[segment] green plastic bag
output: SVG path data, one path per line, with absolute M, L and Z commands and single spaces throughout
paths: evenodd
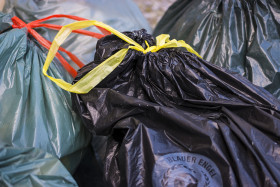
M 89 143 L 90 139 L 90 135 L 84 128 L 80 119 L 72 109 L 71 93 L 64 91 L 49 81 L 45 77 L 41 72 L 46 57 L 47 51 L 28 35 L 25 28 L 21 29 L 12 29 L 0 34 L 0 102 L 0 141 L 16 147 L 34 147 L 39 148 L 61 159 L 67 168 L 72 172 L 79 163 L 83 152 L 82 151 Z M 55 58 L 54 63 L 50 68 L 49 73 L 56 77 L 71 81 L 72 78 Z M 0 20 L 5 20 L 9 23 L 10 19 L 8 15 L 0 14 Z
M 204 59 L 212 63 L 231 70 L 240 74 L 248 79 L 254 84 L 258 86 L 264 87 L 280 100 L 280 55 L 279 51 L 280 47 L 280 2 L 275 0 L 181 0 L 177 0 L 168 10 L 162 18 L 155 29 L 154 34 L 156 36 L 162 33 L 170 34 L 171 38 L 182 39 L 192 46 Z
M 34 148 L 17 148 L 6 145 L 0 143 L 0 186 L 5 187 L 16 187 L 29 186 L 44 187 L 48 186 L 52 187 L 59 186 L 77 186 L 75 181 L 70 174 L 64 167 L 58 159 L 51 155 L 41 150 Z

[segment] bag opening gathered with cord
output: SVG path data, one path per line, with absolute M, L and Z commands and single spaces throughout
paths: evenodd
M 201 58 L 199 54 L 195 51 L 187 44 L 183 40 L 178 41 L 174 39 L 170 41 L 169 36 L 164 34 L 157 37 L 157 41 L 155 46 L 150 47 L 146 42 L 147 48 L 145 49 L 135 41 L 125 35 L 105 24 L 94 20 L 86 20 L 77 22 L 63 26 L 54 39 L 49 51 L 43 70 L 44 75 L 50 79 L 63 89 L 75 93 L 83 94 L 87 93 L 99 83 L 107 76 L 121 63 L 129 49 L 132 49 L 143 52 L 145 54 L 148 52 L 156 52 L 161 49 L 168 48 L 183 47 L 196 55 Z M 72 31 L 74 32 L 78 29 L 89 27 L 90 26 L 97 26 L 98 28 L 102 28 L 114 34 L 123 40 L 127 42 L 130 46 L 117 52 L 94 69 L 86 75 L 78 82 L 73 85 L 64 81 L 60 79 L 56 79 L 52 77 L 47 74 L 47 70 L 52 60 L 57 53 L 61 44 L 63 43 L 66 38 L 70 35 Z
M 202 186 L 280 186 L 280 167 L 277 155 L 280 149 L 279 141 L 280 117 L 280 102 L 263 88 L 257 87 L 241 76 L 211 64 L 204 60 L 183 41 L 169 40 L 169 35 L 161 35 L 155 39 L 143 30 L 120 33 L 102 23 L 95 21 L 81 21 L 63 27 L 54 39 L 43 69 L 44 74 L 62 88 L 72 93 L 73 107 L 79 114 L 88 130 L 96 135 L 107 136 L 106 145 L 106 151 L 103 159 L 105 180 L 111 186 L 172 186 L 176 184 Z M 94 61 L 80 69 L 72 85 L 60 79 L 53 78 L 47 74 L 48 68 L 59 47 L 73 30 L 84 28 L 91 25 L 97 25 L 113 33 L 102 38 L 97 43 Z

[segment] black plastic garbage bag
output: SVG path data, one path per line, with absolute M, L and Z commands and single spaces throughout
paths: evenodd
M 280 97 L 279 75 L 280 63 L 280 2 L 276 0 L 177 0 L 168 10 L 161 19 L 154 31 L 154 35 L 158 35 L 162 33 L 166 34 L 170 34 L 172 38 L 181 39 L 185 41 L 192 46 L 203 58 L 211 63 L 227 68 L 242 75 L 248 79 L 254 84 L 265 88 L 279 99 Z
M 166 48 L 153 53 L 149 52 L 145 54 L 130 48 L 121 64 L 95 88 L 86 94 L 73 94 L 73 104 L 81 116 L 88 130 L 99 135 L 109 135 L 104 161 L 104 170 L 106 181 L 112 186 L 246 186 L 280 186 L 280 147 L 279 143 L 280 127 L 280 102 L 264 89 L 253 85 L 246 79 L 239 75 L 211 64 L 182 48 Z M 74 82 L 78 81 L 88 72 L 109 57 L 121 49 L 127 47 L 127 43 L 113 35 L 102 38 L 98 42 L 94 61 L 80 70 Z M 145 48 L 145 41 L 151 46 L 155 45 L 153 38 L 142 30 L 124 33 Z

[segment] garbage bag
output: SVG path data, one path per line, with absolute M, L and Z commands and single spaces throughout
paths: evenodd
M 50 0 L 46 1 L 30 0 L 10 0 L 6 2 L 3 11 L 5 13 L 9 13 L 13 16 L 16 16 L 27 23 L 39 19 L 55 14 L 64 14 L 77 16 L 91 20 L 98 20 L 108 24 L 121 31 L 127 31 L 144 28 L 151 31 L 150 26 L 135 3 L 130 0 L 104 0 L 100 1 L 84 0 Z M 97 40 L 91 39 L 87 36 L 77 35 L 71 35 L 63 46 L 67 50 L 73 52 L 82 62 L 86 64 L 92 61 L 94 56 L 94 52 Z M 44 28 L 38 28 L 37 31 L 45 38 L 51 41 L 57 33 L 56 31 L 52 31 Z M 65 25 L 73 22 L 72 20 L 66 19 L 53 19 L 46 22 L 47 23 L 61 25 Z M 95 32 L 99 32 L 96 28 L 93 27 L 86 29 Z M 65 57 L 70 63 L 71 61 L 66 55 Z
M 280 144 L 279 140 L 280 130 L 280 102 L 263 88 L 254 85 L 245 78 L 238 74 L 209 63 L 183 48 L 163 48 L 158 51 L 145 53 L 133 49 L 129 49 L 121 64 L 87 94 L 72 94 L 73 106 L 78 112 L 88 130 L 99 135 L 109 135 L 104 160 L 104 174 L 109 186 L 231 186 L 280 186 L 280 162 L 279 158 Z M 80 69 L 73 83 L 75 84 L 91 70 L 122 49 L 128 47 L 127 43 L 115 35 L 109 35 L 99 40 L 96 49 L 95 60 Z M 144 47 L 156 45 L 154 39 L 143 30 L 123 33 Z
M 41 71 L 46 57 L 47 51 L 28 35 L 25 28 L 21 29 L 11 29 L 1 33 L 2 28 L 0 24 L 0 60 L 1 58 L 0 68 L 0 141 L 16 147 L 34 147 L 39 148 L 61 159 L 63 163 L 71 172 L 75 170 L 83 152 L 83 148 L 89 144 L 90 139 L 89 134 L 84 127 L 80 118 L 72 109 L 71 94 L 50 83 L 42 74 Z M 54 59 L 54 63 L 50 68 L 49 73 L 56 77 L 71 81 L 73 80 L 57 59 Z M 9 15 L 0 14 L 0 23 L 2 23 L 6 20 L 11 21 Z
M 35 148 L 24 148 L 14 147 L 0 143 L 0 186 L 5 187 L 12 186 L 16 187 L 27 186 L 45 187 L 46 186 L 77 186 L 75 181 L 70 174 L 64 167 L 59 160 L 55 157 L 39 149 Z
M 224 67 L 240 74 L 248 79 L 254 84 L 258 86 L 264 87 L 280 100 L 279 72 L 280 64 L 280 54 L 278 50 L 280 47 L 280 5 L 279 1 L 273 0 L 197 0 L 177 0 L 167 11 L 155 28 L 154 35 L 158 35 L 162 33 L 166 34 L 170 34 L 172 38 L 181 39 L 185 41 L 193 47 L 203 58 L 211 63 Z

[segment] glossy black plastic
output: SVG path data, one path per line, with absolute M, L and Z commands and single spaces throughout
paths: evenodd
M 280 180 L 279 138 L 280 132 L 280 102 L 268 92 L 262 88 L 255 86 L 243 77 L 209 63 L 182 48 L 167 48 L 157 52 L 144 54 L 134 50 L 129 50 L 123 62 L 95 88 L 87 94 L 78 95 L 72 94 L 74 106 L 82 118 L 88 130 L 97 134 L 108 136 L 106 152 L 104 158 L 104 170 L 106 181 L 112 186 L 165 186 L 188 185 L 209 186 L 280 186 Z M 128 45 L 116 36 L 111 35 L 98 40 L 95 61 L 89 64 L 80 70 L 74 82 L 78 80 L 104 60 Z M 144 40 L 148 41 L 149 45 L 154 45 L 154 39 L 143 30 L 124 33 L 145 47 Z

